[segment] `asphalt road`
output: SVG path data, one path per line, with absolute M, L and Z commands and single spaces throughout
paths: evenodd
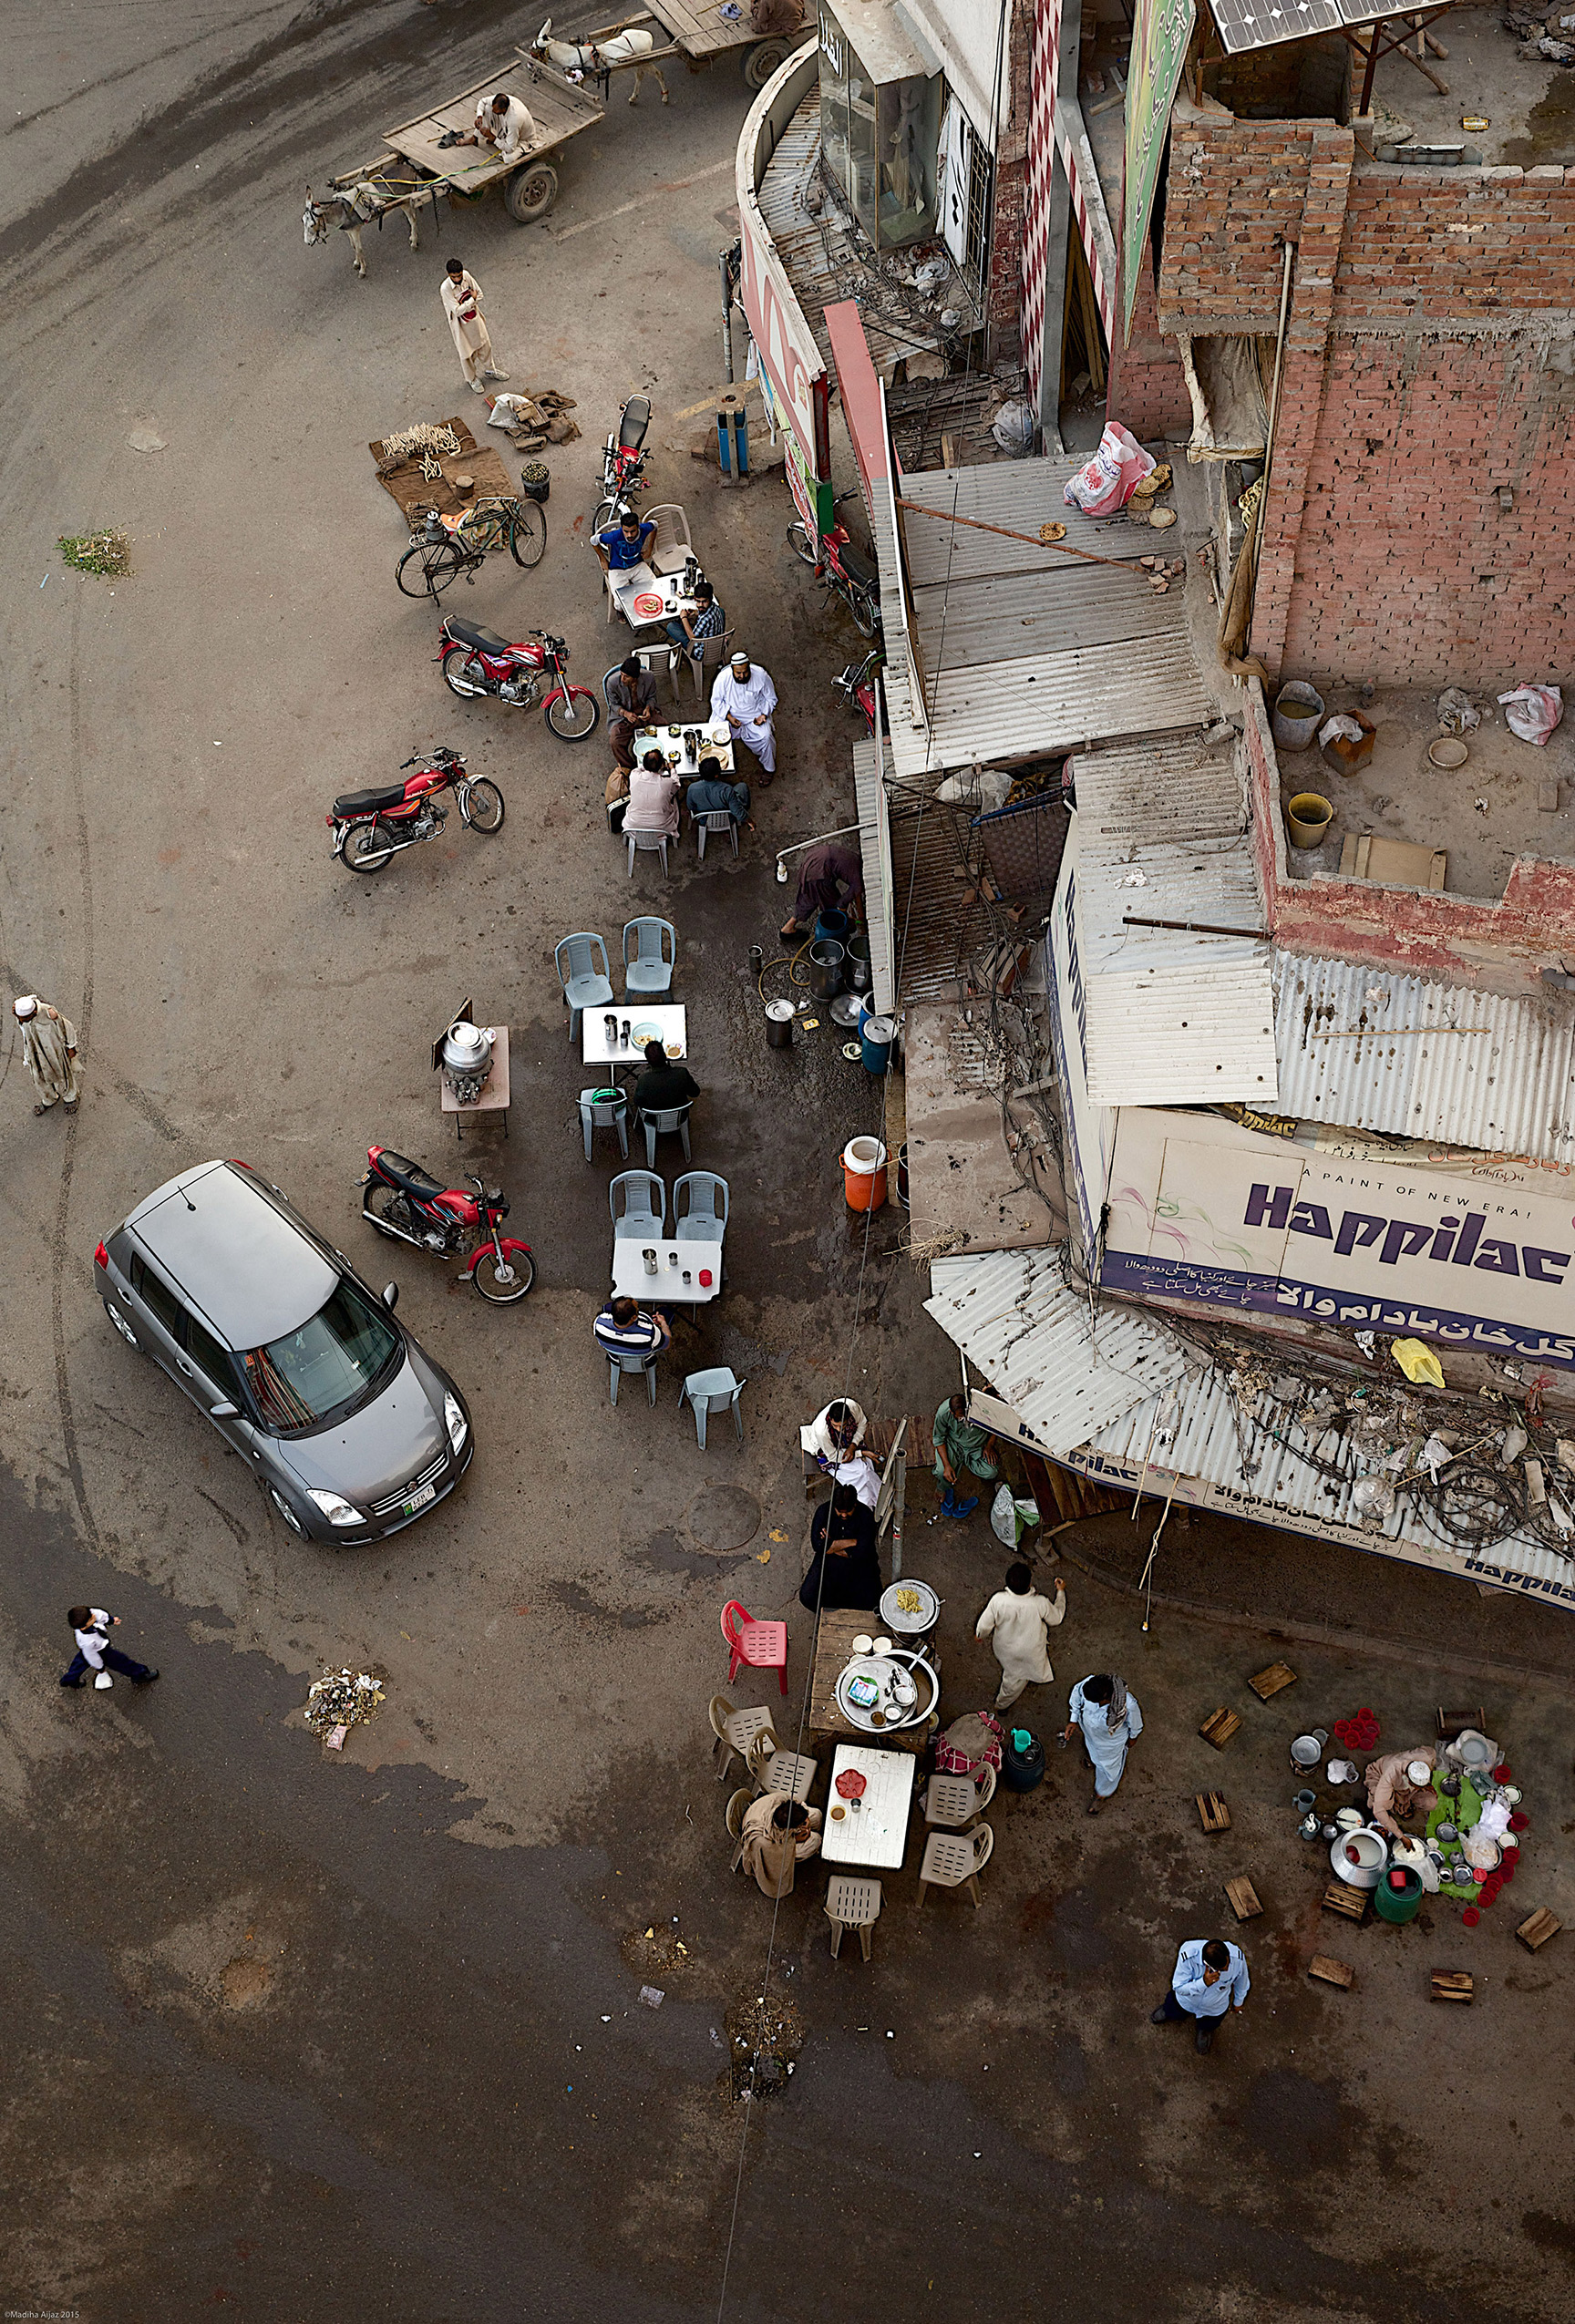
M 842 1387 L 879 1413 L 931 1409 L 956 1376 L 890 1215 L 850 1233 L 835 1157 L 880 1098 L 825 1035 L 767 1053 L 744 961 L 781 914 L 771 850 L 849 819 L 849 729 L 827 683 L 858 644 L 786 552 L 781 482 L 726 497 L 688 448 L 721 372 L 715 285 L 745 93 L 733 67 L 682 73 L 576 143 L 547 226 L 519 230 L 491 202 L 422 235 L 368 234 L 369 280 L 301 239 L 303 186 L 371 154 L 379 127 L 479 77 L 530 26 L 496 5 L 223 8 L 8 10 L 16 117 L 1 141 L 6 632 L 0 970 L 72 1013 L 85 1042 L 82 1114 L 35 1122 L 15 1048 L 1 1062 L 1 1932 L 9 2005 L 0 2136 L 5 2309 L 109 2318 L 336 2319 L 839 2318 L 869 2304 L 962 2319 L 1029 2302 L 1044 2315 L 1498 2323 L 1567 2312 L 1573 2237 L 1560 2165 L 1570 1973 L 1488 1927 L 1480 1958 L 1497 2000 L 1439 2033 L 1415 1990 L 1431 1934 L 1363 1961 L 1368 2016 L 1342 2018 L 1305 1986 L 1318 1888 L 1284 1827 L 1280 1729 L 1263 1724 L 1231 1771 L 1267 1899 L 1254 2009 L 1202 2064 L 1143 2022 L 1179 1936 L 1218 1918 L 1220 1869 L 1191 1838 L 1198 1698 L 1239 1687 L 1247 1643 L 1178 1621 L 1141 1642 L 1127 1599 L 1077 1578 L 1060 1671 L 1125 1660 L 1162 1744 L 1137 1771 L 1130 1816 L 1088 1825 L 1065 1761 L 1032 1799 L 1003 1808 L 983 1911 L 892 1881 L 872 1964 L 829 1959 L 816 1878 L 780 1911 L 729 1874 L 705 1708 L 725 1674 L 716 1610 L 729 1594 L 790 1622 L 793 1724 L 808 1661 L 796 1423 Z M 445 1161 L 426 1044 L 465 993 L 515 1038 L 512 1136 L 473 1149 L 509 1188 L 541 1271 L 524 1311 L 497 1314 L 418 1262 L 398 1267 L 403 1315 L 467 1388 L 479 1450 L 461 1493 L 380 1552 L 336 1557 L 285 1535 L 197 1414 L 108 1332 L 91 1284 L 91 1248 L 153 1184 L 211 1154 L 255 1159 L 380 1282 L 387 1270 L 355 1217 L 368 1142 Z M 728 609 L 782 688 L 782 774 L 740 856 L 628 879 L 601 825 L 605 753 L 445 694 L 430 662 L 437 622 L 392 588 L 402 532 L 365 449 L 394 425 L 469 409 L 436 295 L 450 249 L 485 283 L 496 347 L 513 375 L 575 396 L 583 439 L 552 457 L 551 543 L 536 573 L 487 572 L 463 603 L 478 620 L 559 626 L 589 683 L 616 657 L 583 536 L 601 434 L 633 388 L 654 401 L 657 496 L 683 500 Z M 665 1370 L 661 1404 L 608 1405 L 588 1326 L 606 1278 L 608 1155 L 583 1163 L 551 941 L 645 908 L 675 920 L 702 1103 L 694 1158 L 733 1184 L 728 1295 Z M 458 829 L 363 884 L 328 859 L 327 800 L 437 741 L 465 749 L 510 801 L 496 841 Z M 911 1556 L 945 1591 L 949 1691 L 986 1701 L 993 1674 L 970 1630 L 1000 1556 L 983 1524 L 931 1528 L 919 1487 Z M 1544 1900 L 1565 1905 L 1557 1828 L 1574 1813 L 1558 1694 L 1529 1686 L 1506 1712 L 1536 1774 Z M 61 1695 L 68 1602 L 110 1602 L 160 1685 Z M 728 2018 L 766 1990 L 797 2019 L 794 2078 L 762 2102 L 733 2094 Z M 309 1679 L 344 1661 L 386 1673 L 388 1704 L 335 1761 L 300 1722 Z M 674 1375 L 706 1361 L 747 1373 L 746 1438 L 696 1454 Z M 1309 1654 L 1308 1695 L 1377 1701 L 1420 1722 L 1437 1675 Z M 131 580 L 68 573 L 55 538 L 112 522 L 132 535 Z

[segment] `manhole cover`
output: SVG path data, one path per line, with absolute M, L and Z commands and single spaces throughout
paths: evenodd
M 710 1483 L 702 1488 L 688 1514 L 687 1527 L 696 1548 L 719 1553 L 739 1550 L 754 1538 L 761 1523 L 761 1506 L 751 1494 L 736 1486 Z

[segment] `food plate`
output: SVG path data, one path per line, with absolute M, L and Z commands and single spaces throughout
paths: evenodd
M 714 744 L 720 746 L 727 744 L 730 740 L 731 729 L 727 722 L 724 721 L 712 725 L 706 731 L 709 740 Z
M 632 1025 L 630 1035 L 630 1046 L 643 1045 L 652 1040 L 664 1041 L 663 1031 L 659 1024 L 648 1021 Z
M 933 1627 L 939 1612 L 939 1600 L 935 1592 L 928 1584 L 913 1579 L 906 1579 L 889 1587 L 882 1594 L 879 1609 L 881 1620 L 896 1633 L 911 1637 L 923 1634 Z
M 632 601 L 633 612 L 645 619 L 653 619 L 661 615 L 664 610 L 664 599 L 658 591 L 642 591 L 635 593 Z

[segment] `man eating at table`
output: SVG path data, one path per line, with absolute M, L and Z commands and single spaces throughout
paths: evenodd
M 697 823 L 705 814 L 726 812 L 735 824 L 746 824 L 751 797 L 747 784 L 729 782 L 716 758 L 709 756 L 700 759 L 697 778 L 691 784 L 685 799 L 693 821 Z
M 633 509 L 625 509 L 618 524 L 605 529 L 597 535 L 594 545 L 604 571 L 620 572 L 630 571 L 645 560 L 650 543 L 654 537 L 656 529 L 653 521 L 643 519 Z
M 718 722 L 726 718 L 735 741 L 742 741 L 760 761 L 763 785 L 768 788 L 777 772 L 773 719 L 778 698 L 771 676 L 761 667 L 752 664 L 746 653 L 735 653 L 728 668 L 720 672 L 714 684 L 711 702 L 712 717 Z
M 686 653 L 693 661 L 702 660 L 701 649 L 704 639 L 721 635 L 726 630 L 726 615 L 711 584 L 703 578 L 695 582 L 694 597 L 695 612 L 680 611 L 676 619 L 664 623 L 665 632 L 674 646 Z
M 679 832 L 679 797 L 682 787 L 680 777 L 670 772 L 664 756 L 659 750 L 649 750 L 630 775 L 628 801 L 623 826 L 624 831 L 661 832 L 676 837 Z
M 616 766 L 627 770 L 634 766 L 633 738 L 639 728 L 655 725 L 657 696 L 655 682 L 636 655 L 631 654 L 621 663 L 618 674 L 608 682 L 609 738 Z
M 663 1041 L 654 1038 L 644 1044 L 645 1070 L 639 1075 L 633 1086 L 633 1103 L 637 1113 L 667 1112 L 692 1102 L 700 1095 L 698 1086 L 683 1063 L 668 1061 Z

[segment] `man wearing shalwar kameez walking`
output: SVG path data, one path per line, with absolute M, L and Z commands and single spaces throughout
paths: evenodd
M 494 366 L 491 344 L 483 313 L 483 293 L 458 259 L 447 261 L 447 271 L 440 295 L 467 382 L 477 394 L 484 393 L 486 382 L 505 380 L 509 375 Z
M 989 1640 L 1003 1673 L 994 1708 L 1004 1710 L 1014 1703 L 1027 1685 L 1052 1681 L 1055 1674 L 1047 1654 L 1047 1632 L 1064 1620 L 1065 1610 L 1065 1583 L 1060 1576 L 1055 1577 L 1055 1599 L 1047 1599 L 1034 1589 L 1032 1570 L 1024 1561 L 1015 1561 L 1007 1569 L 1004 1588 L 990 1598 L 976 1624 L 976 1638 Z
M 1095 1773 L 1095 1791 L 1086 1814 L 1097 1816 L 1103 1802 L 1114 1794 L 1122 1778 L 1129 1743 L 1144 1731 L 1140 1707 L 1119 1675 L 1096 1673 L 1076 1683 L 1069 1697 L 1069 1722 L 1064 1733 L 1067 1740 L 1081 1731 L 1087 1756 Z
M 37 1095 L 34 1114 L 41 1116 L 60 1101 L 67 1113 L 75 1113 L 80 1094 L 77 1028 L 57 1010 L 30 993 L 16 998 L 13 1011 L 21 1029 L 24 1059 Z

